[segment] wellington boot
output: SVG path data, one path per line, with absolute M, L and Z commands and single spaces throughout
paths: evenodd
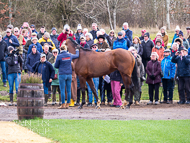
M 62 105 L 61 103 L 61 106 L 57 108 L 60 109 L 66 109 L 65 104 L 64 102 Z
M 66 103 L 66 109 L 68 109 L 70 104 L 71 103 Z
M 75 105 L 74 106 L 74 101 L 75 100 L 71 99 L 71 103 L 70 103 L 69 107 L 74 107 Z

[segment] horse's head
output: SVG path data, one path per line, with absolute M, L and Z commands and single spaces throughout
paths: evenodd
M 75 52 L 78 44 L 75 40 L 74 41 L 72 37 L 68 37 L 68 40 L 67 38 L 65 45 L 66 43 L 67 49 L 69 52 L 70 53 L 74 54 L 77 52 Z

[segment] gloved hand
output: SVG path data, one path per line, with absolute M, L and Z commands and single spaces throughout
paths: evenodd
M 173 82 L 174 80 L 173 76 L 170 80 Z
M 153 80 L 156 78 L 154 77 L 156 76 L 152 75 L 149 77 Z

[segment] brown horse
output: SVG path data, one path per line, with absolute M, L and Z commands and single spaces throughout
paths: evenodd
M 126 91 L 125 96 L 125 100 L 123 106 L 121 106 L 125 108 L 127 104 L 128 93 L 129 91 L 129 87 L 131 84 L 131 76 L 136 66 L 134 56 L 129 51 L 122 49 L 118 49 L 105 52 L 97 52 L 87 49 L 82 48 L 84 47 L 79 46 L 79 44 L 70 37 L 66 40 L 66 42 L 67 48 L 69 52 L 75 54 L 75 51 L 78 46 L 79 50 L 79 58 L 74 60 L 76 74 L 79 76 L 80 84 L 82 91 L 82 103 L 79 107 L 79 109 L 81 109 L 85 103 L 85 89 L 86 81 L 87 81 L 96 99 L 97 103 L 97 104 L 96 108 L 100 108 L 100 101 L 96 93 L 96 92 L 92 78 L 94 77 L 98 77 L 109 74 L 118 69 L 121 74 Z M 132 76 L 134 80 L 134 85 L 138 85 L 137 75 L 136 73 Z M 127 106 L 130 107 L 130 104 Z

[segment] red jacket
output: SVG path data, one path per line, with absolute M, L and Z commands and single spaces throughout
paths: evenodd
M 65 41 L 67 38 L 67 34 L 65 33 L 61 33 L 57 38 L 58 41 L 60 41 L 60 47 L 62 45 L 63 41 Z M 74 35 L 70 33 L 69 36 L 72 37 Z M 73 39 L 76 40 L 75 36 Z
M 154 45 L 156 45 L 155 41 L 156 43 L 156 37 L 153 41 Z M 165 47 L 164 45 L 164 41 L 162 39 L 162 46 Z

